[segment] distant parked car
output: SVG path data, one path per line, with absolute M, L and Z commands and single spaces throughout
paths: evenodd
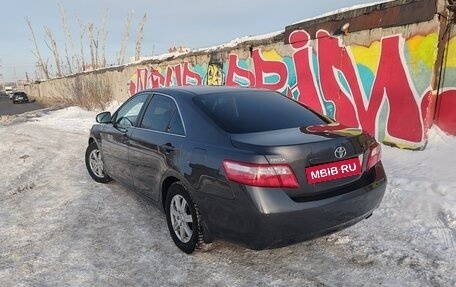
M 14 92 L 12 98 L 12 100 L 14 104 L 21 103 L 28 103 L 29 101 L 29 100 L 26 93 L 24 92 Z
M 5 92 L 9 97 L 9 99 L 12 99 L 14 93 L 13 88 L 12 86 L 5 86 Z
M 387 180 L 381 161 L 381 148 L 374 138 L 359 129 L 345 127 L 297 102 L 277 92 L 246 88 L 197 86 L 190 87 L 153 89 L 142 91 L 128 99 L 114 114 L 104 112 L 96 116 L 97 123 L 92 127 L 85 156 L 86 166 L 91 177 L 97 182 L 106 183 L 114 179 L 148 196 L 165 211 L 169 232 L 176 246 L 186 253 L 192 253 L 198 246 L 220 239 L 231 241 L 253 249 L 261 249 L 282 246 L 310 239 L 340 230 L 370 216 L 379 205 L 384 195 Z

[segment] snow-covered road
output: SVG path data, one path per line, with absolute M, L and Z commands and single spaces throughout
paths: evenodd
M 263 251 L 252 251 L 225 242 L 217 242 L 211 250 L 189 256 L 177 249 L 170 239 L 163 214 L 146 200 L 116 183 L 105 185 L 95 183 L 86 172 L 83 159 L 89 129 L 96 113 L 74 108 L 53 111 L 45 110 L 14 117 L 3 117 L 0 126 L 0 286 L 379 286 L 456 286 L 456 138 L 445 135 L 435 128 L 431 130 L 429 145 L 425 151 L 406 151 L 384 146 L 383 160 L 389 179 L 389 185 L 383 202 L 371 218 L 333 235 L 283 248 Z

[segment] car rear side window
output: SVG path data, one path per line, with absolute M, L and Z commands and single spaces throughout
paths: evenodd
M 231 133 L 249 133 L 298 127 L 323 124 L 327 123 L 322 115 L 321 117 L 300 104 L 276 92 L 270 91 L 240 91 L 237 93 L 226 93 L 201 95 L 193 98 L 194 102 L 198 106 L 225 131 Z
M 177 107 L 173 99 L 167 96 L 155 94 L 153 97 L 148 106 L 146 110 L 140 127 L 153 130 L 181 135 L 184 135 L 184 130 L 181 118 Z

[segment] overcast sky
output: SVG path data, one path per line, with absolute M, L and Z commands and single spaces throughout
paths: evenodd
M 44 41 L 44 25 L 50 28 L 59 48 L 62 60 L 64 57 L 64 36 L 58 3 L 62 3 L 66 11 L 68 25 L 74 41 L 79 48 L 80 27 L 78 21 L 85 24 L 94 23 L 94 27 L 102 28 L 102 20 L 108 8 L 107 27 L 107 64 L 114 64 L 122 41 L 126 19 L 129 13 L 133 11 L 133 18 L 130 29 L 130 43 L 125 56 L 127 60 L 134 55 L 134 44 L 139 23 L 146 12 L 147 20 L 144 30 L 144 38 L 142 48 L 142 56 L 148 56 L 166 53 L 168 48 L 175 46 L 183 46 L 191 48 L 202 48 L 225 43 L 241 36 L 258 35 L 281 30 L 286 26 L 304 19 L 313 17 L 342 8 L 360 4 L 377 2 L 368 0 L 320 0 L 316 1 L 294 0 L 275 1 L 269 0 L 233 0 L 229 1 L 187 0 L 169 0 L 165 1 L 143 0 L 130 0 L 124 1 L 112 0 L 1 0 L 0 32 L 1 37 L 0 54 L 1 73 L 4 81 L 13 81 L 25 78 L 26 71 L 31 79 L 35 79 L 35 57 L 31 51 L 35 51 L 30 31 L 25 20 L 29 18 L 33 26 L 42 56 L 53 64 L 53 58 Z M 88 51 L 88 46 L 84 49 Z

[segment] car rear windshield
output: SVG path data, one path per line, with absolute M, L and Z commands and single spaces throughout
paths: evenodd
M 249 133 L 298 127 L 313 125 L 318 125 L 327 123 L 323 116 L 319 116 L 302 105 L 287 97 L 279 93 L 271 91 L 240 91 L 238 92 L 229 92 L 225 93 L 200 95 L 192 98 L 196 105 L 201 109 L 218 125 L 227 132 L 232 133 Z

